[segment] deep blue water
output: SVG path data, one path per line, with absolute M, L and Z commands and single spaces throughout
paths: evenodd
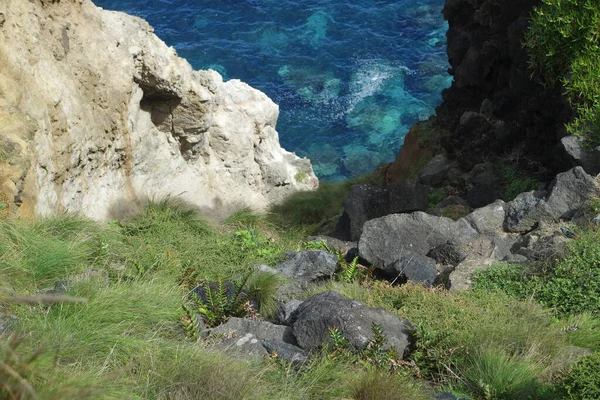
M 441 90 L 450 84 L 445 48 L 447 27 L 441 15 L 444 0 L 355 0 L 351 2 L 334 0 L 93 0 L 99 6 L 140 16 L 153 25 L 158 36 L 173 47 L 197 69 L 214 68 L 227 79 L 238 78 L 263 91 L 280 105 L 280 116 L 277 128 L 282 146 L 312 160 L 318 177 L 327 180 L 335 180 L 372 171 L 377 165 L 394 159 L 410 126 L 421 119 L 427 119 L 441 100 Z

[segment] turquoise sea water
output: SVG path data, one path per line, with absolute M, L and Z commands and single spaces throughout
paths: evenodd
M 334 180 L 370 172 L 380 163 L 393 161 L 411 124 L 431 116 L 441 100 L 441 90 L 450 84 L 445 48 L 447 27 L 441 15 L 444 0 L 356 0 L 351 2 L 331 0 L 93 0 L 103 8 L 123 11 L 142 17 L 153 25 L 158 36 L 173 47 L 197 69 L 213 68 L 227 79 L 237 78 L 263 91 L 280 105 L 280 116 L 277 128 L 282 146 L 312 160 L 316 173 L 321 179 Z

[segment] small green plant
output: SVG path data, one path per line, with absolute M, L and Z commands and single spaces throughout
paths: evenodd
M 437 188 L 430 190 L 428 197 L 428 202 L 427 209 L 430 210 L 434 209 L 437 205 L 438 204 L 447 197 L 446 192 L 444 188 Z
M 329 336 L 332 342 L 334 349 L 338 349 L 339 350 L 343 349 L 347 349 L 348 345 L 348 341 L 343 335 L 340 329 L 336 327 L 334 327 L 329 329 Z
M 250 311 L 249 308 L 248 294 L 244 291 L 250 277 L 249 273 L 239 284 L 235 285 L 220 278 L 215 282 L 205 282 L 190 294 L 193 306 L 189 311 L 184 308 L 186 312 L 186 317 L 193 321 L 193 319 L 190 314 L 196 312 L 203 316 L 204 321 L 208 327 L 213 327 L 221 324 L 227 321 L 231 317 L 246 317 Z
M 240 243 L 242 250 L 247 250 L 251 249 L 255 250 L 256 254 L 261 257 L 265 257 L 277 254 L 280 251 L 275 247 L 273 247 L 269 240 L 264 237 L 255 229 L 246 229 L 242 230 L 239 230 L 234 233 L 235 238 L 238 243 Z
M 338 261 L 338 265 L 335 277 L 338 281 L 349 283 L 357 281 L 362 283 L 363 282 L 370 277 L 375 267 L 373 266 L 370 268 L 366 268 L 362 266 L 358 263 L 359 257 L 357 256 L 352 259 L 352 261 L 348 262 L 343 252 L 337 252 Z
M 593 400 L 600 399 L 600 353 L 595 353 L 595 354 L 587 356 L 582 359 L 573 367 L 564 381 L 564 385 L 567 390 L 570 399 L 583 400 Z
M 508 356 L 504 351 L 497 349 L 485 349 L 473 353 L 469 358 L 468 364 L 464 371 L 464 375 L 467 385 L 478 398 L 489 400 L 496 400 L 529 399 L 536 398 L 541 386 L 537 378 L 537 371 L 540 367 L 526 358 L 516 358 Z
M 381 326 L 373 321 L 371 328 L 373 335 L 373 339 L 368 342 L 363 349 L 355 352 L 351 351 L 348 346 L 349 344 L 348 340 L 344 337 L 342 332 L 337 327 L 329 328 L 329 336 L 332 342 L 334 350 L 350 361 L 358 362 L 364 365 L 371 366 L 385 370 L 393 370 L 400 365 L 400 358 L 398 353 L 393 346 L 387 347 L 388 340 Z

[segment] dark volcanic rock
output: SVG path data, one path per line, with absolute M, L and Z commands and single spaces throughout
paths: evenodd
M 298 308 L 303 302 L 299 300 L 292 300 L 285 303 L 280 303 L 277 310 L 276 314 L 277 318 L 277 322 L 283 325 L 290 325 L 296 312 Z
M 344 215 L 336 229 L 336 235 L 345 240 L 357 240 L 360 236 L 363 224 L 369 220 L 390 214 L 426 210 L 428 201 L 428 188 L 416 182 L 404 181 L 381 188 L 376 188 L 369 185 L 354 185 L 344 203 Z
M 442 183 L 446 177 L 450 168 L 450 164 L 445 154 L 441 154 L 436 156 L 419 172 L 418 181 L 424 185 L 434 186 Z
M 505 229 L 509 232 L 527 232 L 532 230 L 538 225 L 540 221 L 551 221 L 554 219 L 549 208 L 541 196 L 533 192 L 526 192 L 519 195 L 512 201 L 508 203 L 505 221 Z
M 548 195 L 546 201 L 551 213 L 555 219 L 568 219 L 574 216 L 577 211 L 589 200 L 596 198 L 600 194 L 594 180 L 590 175 L 586 174 L 582 167 L 576 167 L 566 172 L 558 174 L 550 186 Z
M 564 124 L 571 119 L 572 111 L 567 104 L 559 86 L 545 88 L 536 80 L 531 80 L 527 52 L 522 46 L 524 33 L 533 7 L 539 4 L 539 0 L 446 0 L 443 13 L 449 24 L 447 35 L 447 52 L 454 80 L 451 87 L 443 92 L 443 102 L 436 110 L 438 123 L 452 132 L 442 143 L 450 157 L 456 160 L 464 170 L 470 170 L 474 165 L 517 150 L 521 158 L 539 162 L 552 174 L 559 172 L 562 167 L 553 156 L 553 150 L 564 133 Z
M 416 283 L 420 283 L 428 287 L 432 285 L 436 277 L 436 262 L 431 258 L 408 250 L 404 250 L 398 256 L 397 260 L 390 264 L 382 264 L 375 270 L 394 283 L 404 283 L 408 281 Z
M 467 242 L 478 236 L 477 231 L 467 222 L 463 219 L 456 221 L 443 217 L 437 217 L 421 212 L 416 212 L 409 214 L 394 214 L 368 221 L 363 228 L 363 233 L 359 241 L 359 252 L 360 256 L 371 263 L 381 267 L 390 265 L 397 261 L 405 250 L 426 256 L 432 248 L 446 243 L 450 241 L 459 244 Z
M 493 202 L 497 199 L 501 197 L 501 193 L 499 189 L 499 184 L 500 180 L 497 173 L 494 168 L 493 164 L 489 163 L 482 163 L 474 166 L 469 175 L 468 181 L 472 187 L 466 195 L 466 201 L 473 207 L 483 207 Z
M 314 282 L 332 277 L 336 270 L 337 264 L 337 257 L 329 252 L 321 250 L 308 250 L 299 252 L 289 252 L 285 255 L 289 258 L 275 267 L 275 270 L 282 274 L 288 279 L 285 285 L 280 288 L 279 294 L 284 296 L 299 292 L 306 288 L 309 284 Z
M 396 349 L 401 357 L 411 342 L 412 324 L 399 318 L 389 311 L 376 308 L 369 308 L 355 300 L 347 299 L 342 295 L 333 291 L 328 291 L 314 296 L 308 299 L 299 307 L 297 317 L 293 324 L 294 333 L 300 347 L 307 350 L 315 350 L 325 344 L 330 342 L 329 329 L 336 327 L 340 330 L 349 343 L 350 347 L 356 349 L 362 349 L 373 337 L 371 328 L 373 323 L 380 324 L 388 340 L 388 344 Z
M 594 148 L 590 148 L 584 144 L 584 138 L 570 135 L 572 136 L 566 136 L 561 139 L 560 146 L 562 152 L 562 156 L 566 159 L 568 164 L 573 167 L 580 166 L 585 170 L 585 172 L 591 175 L 596 175 L 600 173 L 600 145 Z
M 451 242 L 447 242 L 431 249 L 427 256 L 433 259 L 438 263 L 444 265 L 449 265 L 456 266 L 466 258 L 466 254 L 462 252 L 459 246 Z

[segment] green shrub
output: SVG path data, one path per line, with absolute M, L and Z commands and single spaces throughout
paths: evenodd
M 587 136 L 595 142 L 600 140 L 600 77 L 600 19 L 600 3 L 595 0 L 543 0 L 541 5 L 534 9 L 524 43 L 529 52 L 531 67 L 541 74 L 542 80 L 551 87 L 561 81 L 565 87 L 568 98 L 577 113 L 576 119 L 566 127 L 571 133 Z
M 600 353 L 595 353 L 595 354 L 587 356 L 578 362 L 571 370 L 564 383 L 570 399 L 577 400 L 595 400 L 600 399 Z
M 582 231 L 578 238 L 569 243 L 567 255 L 542 268 L 509 266 L 482 270 L 475 274 L 475 287 L 488 290 L 495 289 L 500 289 L 513 296 L 520 298 L 532 297 L 547 307 L 552 308 L 563 314 L 576 314 L 588 312 L 596 316 L 600 314 L 600 248 L 598 244 L 600 240 L 600 233 L 592 230 Z

